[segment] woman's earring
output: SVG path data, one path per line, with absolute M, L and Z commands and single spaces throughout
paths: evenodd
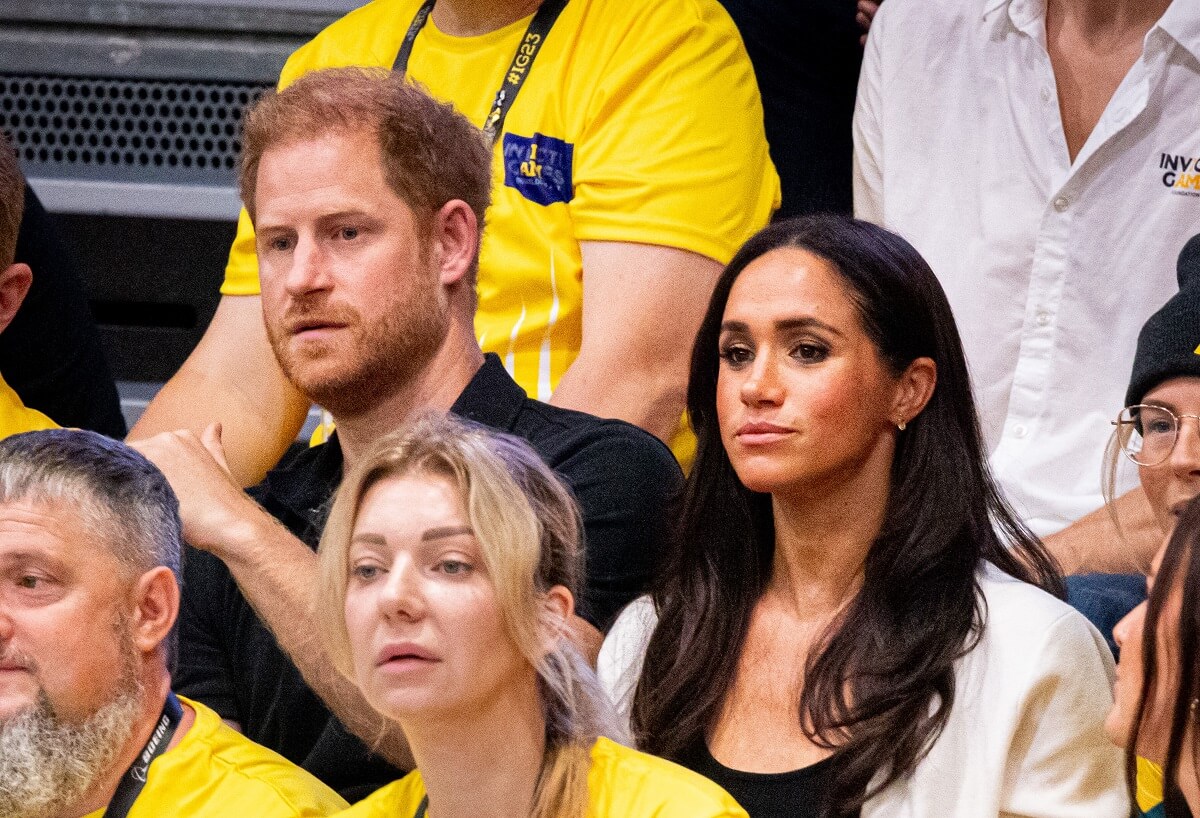
M 1195 721 L 1197 717 L 1197 708 L 1200 707 L 1200 698 L 1193 698 L 1190 703 L 1189 708 L 1189 720 Z
M 902 419 L 897 422 L 897 427 L 900 431 L 904 431 L 906 428 L 907 422 Z

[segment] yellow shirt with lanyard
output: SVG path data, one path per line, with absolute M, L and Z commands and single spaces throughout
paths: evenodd
M 223 723 L 216 712 L 199 703 L 179 696 L 180 701 L 195 711 L 195 719 L 191 727 L 176 746 L 154 758 L 145 776 L 144 786 L 127 812 L 128 818 L 162 818 L 167 815 L 188 818 L 315 818 L 334 814 L 345 808 L 347 802 L 310 774 L 272 751 L 253 742 Z M 106 818 L 107 808 L 91 813 L 83 818 Z

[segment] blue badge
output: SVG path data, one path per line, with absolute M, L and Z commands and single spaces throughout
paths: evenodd
M 573 197 L 572 166 L 574 145 L 562 140 L 536 133 L 531 137 L 524 137 L 505 132 L 502 146 L 505 171 L 504 185 L 514 188 L 529 200 L 542 205 L 547 205 L 557 202 L 568 203 Z

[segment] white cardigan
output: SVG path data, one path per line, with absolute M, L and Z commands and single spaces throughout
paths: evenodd
M 872 798 L 864 807 L 861 818 L 991 818 L 1017 816 L 1032 818 L 1127 818 L 1131 814 L 1123 774 L 1123 753 L 1107 741 L 1102 724 L 1112 702 L 1113 663 L 1107 646 L 1083 615 L 1034 586 L 1013 579 L 989 564 L 979 574 L 987 622 L 978 645 L 957 663 L 955 701 L 943 732 L 912 774 Z M 650 598 L 643 597 L 630 604 L 621 614 L 604 643 L 598 660 L 601 681 L 626 718 L 649 639 L 657 620 Z

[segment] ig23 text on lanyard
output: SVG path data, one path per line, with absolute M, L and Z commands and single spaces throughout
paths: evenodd
M 507 114 L 524 83 L 547 35 L 567 3 L 567 0 L 545 0 L 536 12 L 527 29 L 497 92 L 491 109 L 483 124 L 483 129 L 493 144 L 499 139 Z M 408 29 L 393 66 L 394 71 L 406 72 L 414 43 L 417 36 L 424 27 L 437 0 L 426 0 L 418 11 Z

